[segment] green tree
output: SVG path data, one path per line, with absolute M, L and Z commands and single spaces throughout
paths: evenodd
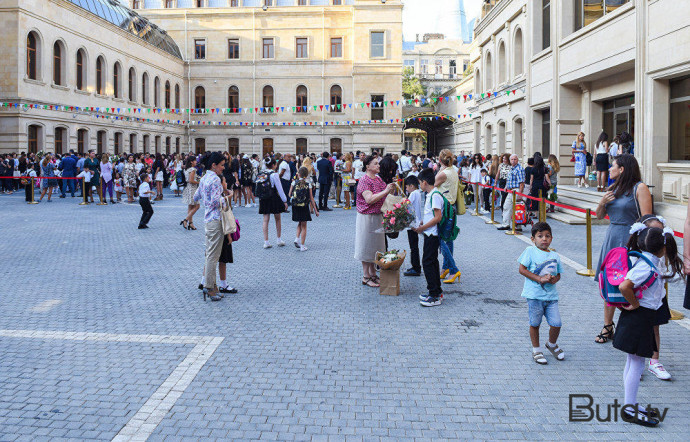
M 403 70 L 402 86 L 403 94 L 403 98 L 408 99 L 414 99 L 417 97 L 425 95 L 426 93 L 425 89 L 422 85 L 419 79 L 414 74 L 413 69 L 408 67 Z

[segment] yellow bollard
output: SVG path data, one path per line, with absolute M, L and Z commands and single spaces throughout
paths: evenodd
M 511 191 L 512 197 L 512 230 L 510 231 L 506 231 L 505 234 L 510 235 L 521 235 L 521 232 L 517 231 L 516 228 L 515 211 L 516 213 L 516 192 L 517 191 L 513 190 Z
M 586 209 L 586 237 L 587 259 L 587 268 L 580 270 L 575 273 L 582 276 L 593 277 L 597 273 L 593 270 L 592 257 L 592 226 L 591 209 Z
M 684 314 L 679 311 L 672 309 L 670 309 L 671 316 L 670 320 L 681 320 L 685 317 Z M 668 286 L 668 282 L 665 282 L 665 296 L 668 301 L 668 293 L 669 291 Z
M 479 210 L 479 194 L 481 187 L 477 184 L 475 184 L 475 196 L 474 194 L 475 200 L 475 212 L 470 215 L 474 216 L 478 216 L 480 215 Z
M 498 223 L 494 221 L 495 207 L 495 187 L 492 186 L 491 191 L 491 219 L 488 221 L 486 221 L 486 224 L 498 224 Z
M 37 204 L 39 203 L 35 201 L 35 186 L 34 179 L 35 178 L 31 177 L 29 183 L 31 191 L 30 192 L 31 201 L 27 202 L 27 204 Z
M 89 205 L 86 189 L 85 179 L 86 178 L 82 177 L 82 187 L 83 201 L 78 205 Z
M 99 202 L 97 205 L 107 205 L 107 203 L 103 201 L 103 196 L 102 181 L 101 181 L 98 186 Z

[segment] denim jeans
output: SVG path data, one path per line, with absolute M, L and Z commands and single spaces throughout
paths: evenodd
M 75 181 L 77 180 L 73 180 L 69 179 L 70 180 L 62 180 L 62 196 L 65 196 L 69 188 L 69 190 L 72 196 L 74 197 L 75 189 Z M 63 177 L 72 177 L 72 175 L 70 174 L 63 174 Z
M 440 240 L 440 250 L 443 257 L 443 262 L 442 269 L 449 269 L 449 275 L 453 275 L 460 271 L 459 270 L 456 265 L 453 255 L 453 241 L 446 241 Z
M 527 298 L 528 307 L 528 311 L 530 326 L 535 327 L 539 327 L 544 316 L 551 327 L 561 327 L 562 325 L 558 307 L 558 300 L 545 301 Z

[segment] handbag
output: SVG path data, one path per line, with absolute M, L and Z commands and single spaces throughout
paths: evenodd
M 221 198 L 221 207 L 220 211 L 221 215 L 221 223 L 224 235 L 233 234 L 237 229 L 237 225 L 236 220 L 232 211 L 231 205 L 227 196 Z
M 238 220 L 236 219 L 235 218 L 236 230 L 231 234 L 231 238 L 234 243 L 240 239 L 240 225 Z
M 464 184 L 460 183 L 458 185 L 457 198 L 456 196 L 457 215 L 459 216 L 464 215 L 466 212 L 466 208 L 464 194 L 465 187 Z
M 394 206 L 399 203 L 406 199 L 401 189 L 396 182 L 395 186 L 401 195 L 388 194 L 385 199 L 380 211 L 384 214 L 390 211 L 394 210 Z

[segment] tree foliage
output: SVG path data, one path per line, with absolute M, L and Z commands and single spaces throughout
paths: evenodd
M 419 78 L 414 75 L 413 69 L 408 67 L 403 70 L 402 87 L 403 94 L 403 98 L 408 99 L 414 99 L 418 97 L 426 95 L 426 91 L 419 79 Z

